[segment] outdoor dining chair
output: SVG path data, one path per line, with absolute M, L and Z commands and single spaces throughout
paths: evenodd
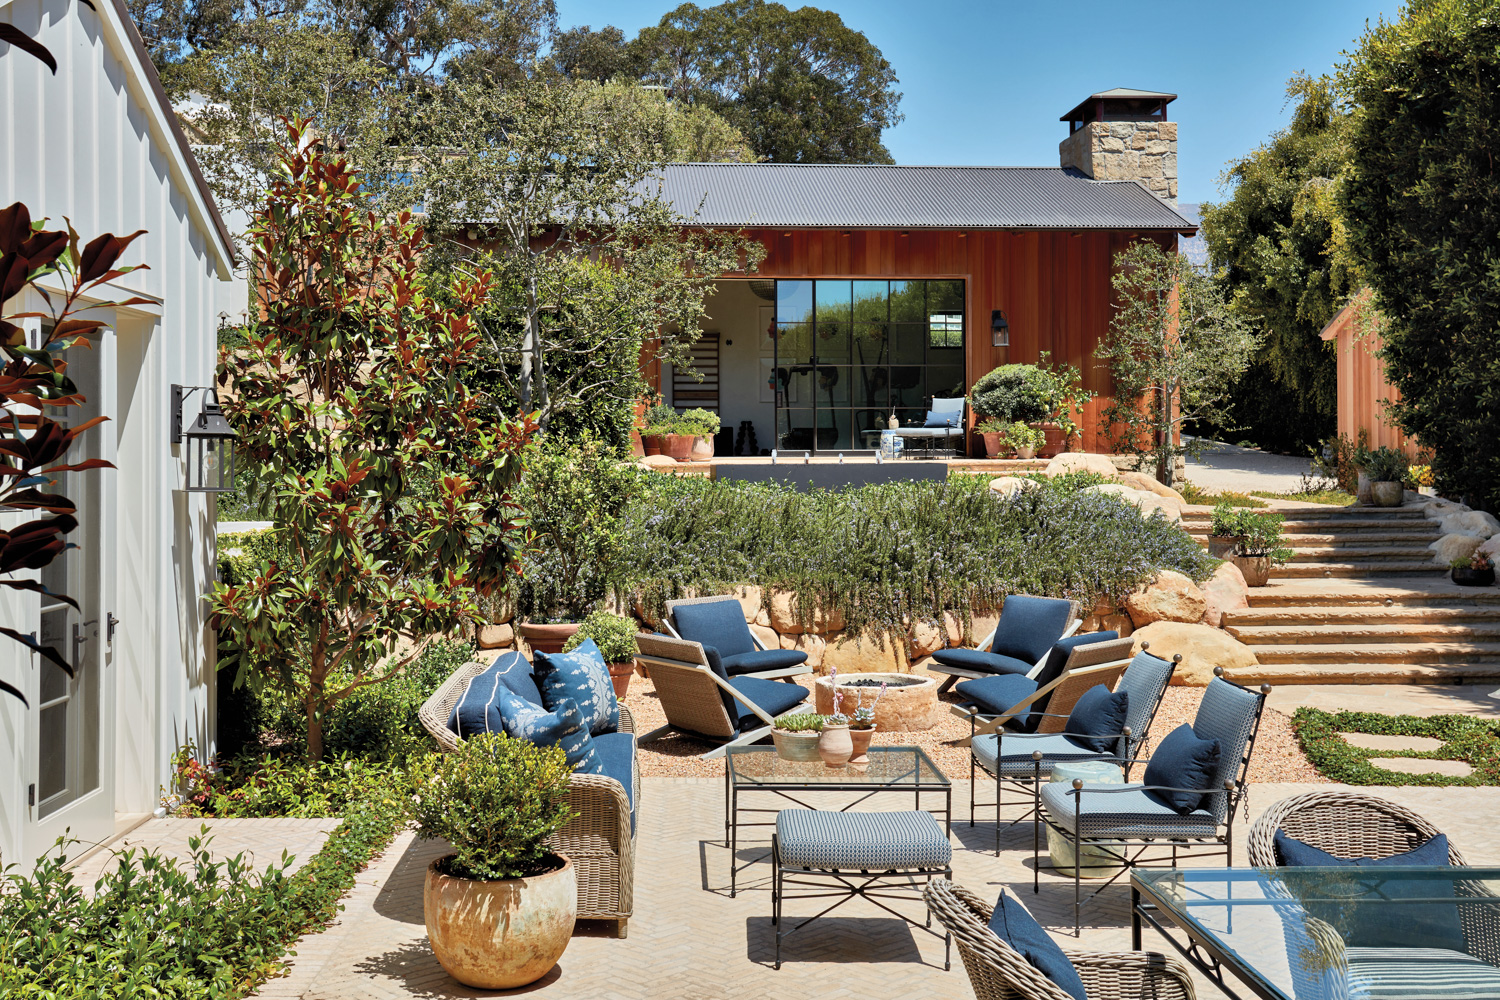
M 701 757 L 708 758 L 722 757 L 728 747 L 754 743 L 769 735 L 777 717 L 788 712 L 800 713 L 812 710 L 806 702 L 811 693 L 806 687 L 753 676 L 728 677 L 716 652 L 700 643 L 659 634 L 637 633 L 638 663 L 647 666 L 666 718 L 666 724 L 639 737 L 638 743 L 647 743 L 674 732 L 719 744 Z
M 996 628 L 980 640 L 975 648 L 940 649 L 933 653 L 935 663 L 928 667 L 930 673 L 948 675 L 939 688 L 940 695 L 960 680 L 979 678 L 999 674 L 1019 674 L 1035 678 L 1045 666 L 1054 644 L 1076 632 L 1082 623 L 1080 605 L 1075 601 L 1026 595 L 1011 595 L 1005 598 Z
M 792 678 L 812 672 L 806 664 L 807 654 L 798 650 L 766 649 L 753 634 L 744 618 L 742 605 L 733 596 L 710 596 L 667 601 L 663 625 L 673 637 L 688 640 L 716 650 L 728 677 L 745 676 L 768 679 L 780 679 L 795 683 Z

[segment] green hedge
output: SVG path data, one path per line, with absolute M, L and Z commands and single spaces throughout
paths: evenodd
M 1393 716 L 1361 712 L 1330 712 L 1305 707 L 1295 710 L 1292 727 L 1310 763 L 1327 779 L 1353 785 L 1479 786 L 1500 784 L 1500 723 L 1469 716 Z M 1378 768 L 1368 762 L 1371 757 L 1465 761 L 1474 769 L 1470 776 L 1459 777 L 1436 774 L 1410 774 Z M 1443 746 L 1431 751 L 1376 750 L 1353 746 L 1341 737 L 1343 731 L 1380 735 L 1429 737 L 1443 741 Z

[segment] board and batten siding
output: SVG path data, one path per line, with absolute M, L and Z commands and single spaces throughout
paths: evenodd
M 84 241 L 107 231 L 122 235 L 144 229 L 120 263 L 150 265 L 117 279 L 108 298 L 148 298 L 148 304 L 113 309 L 99 350 L 72 363 L 114 361 L 115 375 L 104 396 L 112 402 L 109 422 L 89 433 L 112 435 L 117 468 L 92 474 L 113 478 L 114 510 L 106 515 L 101 544 L 111 546 L 113 612 L 120 624 L 109 650 L 115 704 L 102 706 L 114 719 L 115 742 L 103 756 L 112 768 L 116 815 L 151 813 L 162 785 L 169 785 L 169 757 L 190 740 L 206 753 L 214 748 L 214 646 L 201 601 L 216 573 L 213 497 L 184 492 L 181 448 L 169 445 L 169 386 L 213 384 L 219 304 L 234 264 L 211 202 L 196 180 L 190 154 L 180 141 L 121 3 L 95 0 L 98 12 L 73 0 L 16 0 L 0 7 L 0 20 L 11 22 L 49 48 L 59 64 L 55 77 L 37 59 L 4 45 L 0 57 L 0 206 L 20 201 L 58 228 L 66 215 Z M 18 703 L 0 697 L 0 853 L 14 861 L 27 806 L 11 776 L 28 721 Z M 0 671 L 32 670 L 30 654 L 7 640 L 0 643 Z M 194 396 L 185 419 L 195 417 L 202 398 Z
M 1359 296 L 1338 312 L 1320 334 L 1321 340 L 1333 342 L 1336 350 L 1336 401 L 1338 434 L 1356 443 L 1362 431 L 1367 434 L 1369 448 L 1389 447 L 1402 452 L 1415 461 L 1420 449 L 1415 439 L 1409 438 L 1387 417 L 1386 404 L 1400 400 L 1400 392 L 1387 378 L 1383 361 L 1377 356 L 1384 343 L 1374 330 L 1365 331 L 1360 320 L 1360 311 L 1365 305 L 1363 297 Z

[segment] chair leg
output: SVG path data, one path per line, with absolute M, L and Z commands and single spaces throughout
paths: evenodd
M 779 844 L 776 836 L 773 832 L 772 852 L 773 872 L 773 909 L 772 922 L 775 929 L 775 958 L 774 969 L 781 969 L 781 945 L 783 933 L 781 922 L 782 890 L 782 875 L 779 854 Z
M 626 939 L 628 935 L 628 918 L 622 918 L 616 922 L 615 939 Z
M 977 778 L 977 770 L 974 756 L 971 750 L 970 763 L 970 814 L 969 825 L 971 828 L 975 825 L 976 791 L 975 786 Z
M 1074 851 L 1073 860 L 1075 895 L 1074 907 L 1075 925 L 1074 930 L 1075 938 L 1081 938 L 1081 921 L 1080 917 L 1081 905 L 1081 795 L 1075 786 L 1075 806 Z

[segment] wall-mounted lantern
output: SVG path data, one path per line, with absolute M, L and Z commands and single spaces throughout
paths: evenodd
M 992 347 L 1004 347 L 1009 345 L 1009 325 L 1003 310 L 995 309 L 992 313 L 991 323 L 992 337 Z
M 171 444 L 186 444 L 186 467 L 185 490 L 189 492 L 227 493 L 234 491 L 234 443 L 238 435 L 224 417 L 213 388 L 173 385 L 171 389 Z M 189 395 L 199 391 L 206 393 L 202 409 L 192 426 L 184 428 L 182 416 L 184 403 Z

